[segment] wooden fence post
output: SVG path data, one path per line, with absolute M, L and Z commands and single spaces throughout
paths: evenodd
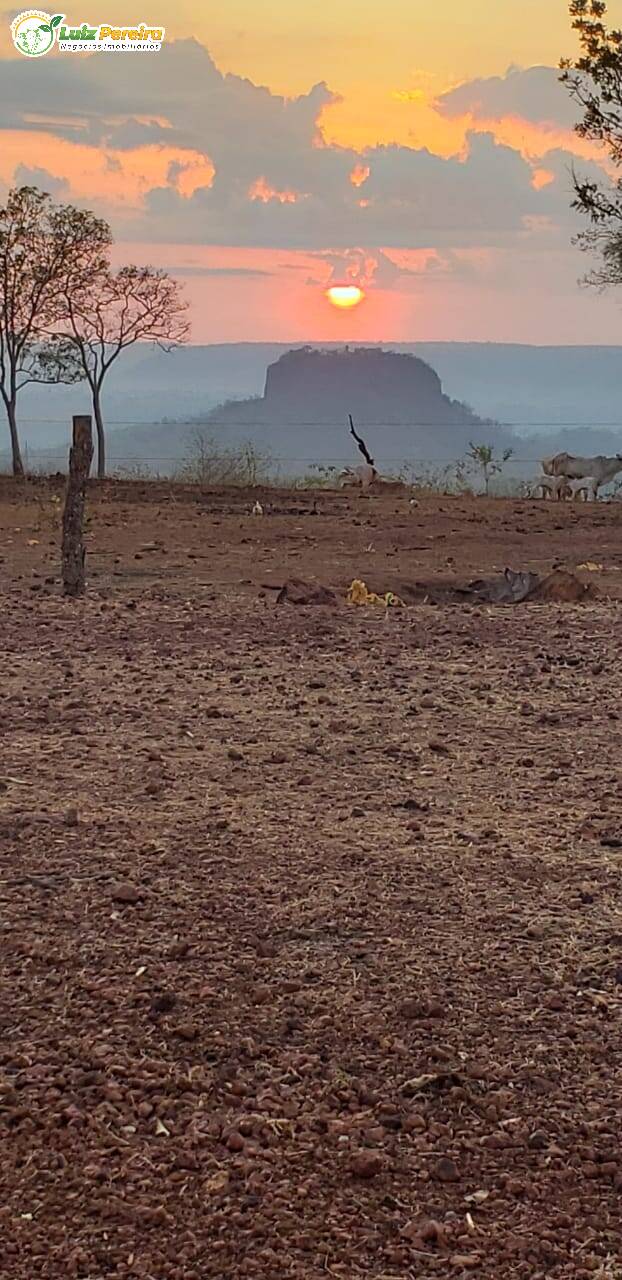
M 70 451 L 68 480 L 63 518 L 62 567 L 63 589 L 65 595 L 75 597 L 83 595 L 85 587 L 85 549 L 83 541 L 83 526 L 86 484 L 90 471 L 93 455 L 92 424 L 90 415 L 73 416 L 73 444 Z

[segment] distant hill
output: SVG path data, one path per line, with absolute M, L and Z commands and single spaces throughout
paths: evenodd
M 562 447 L 577 452 L 615 452 L 622 449 L 622 418 L 619 389 L 622 384 L 622 347 L 534 347 L 508 344 L 422 343 L 385 345 L 391 352 L 418 356 L 437 373 L 442 383 L 441 393 L 448 401 L 467 402 L 476 418 L 512 424 L 517 454 L 526 456 L 525 470 L 540 453 Z M 190 346 L 168 354 L 148 345 L 136 346 L 124 354 L 112 371 L 104 394 L 111 463 L 131 465 L 134 459 L 166 472 L 187 454 L 197 428 L 227 442 L 241 439 L 236 421 L 248 430 L 250 422 L 239 402 L 264 395 L 267 368 L 290 350 L 285 344 L 241 344 Z M 21 434 L 32 465 L 62 465 L 67 454 L 72 414 L 90 409 L 85 387 L 26 388 L 20 399 Z M 329 444 L 331 457 L 352 459 L 343 411 L 346 406 L 336 397 L 332 420 L 339 430 L 321 438 L 278 419 L 273 436 L 258 435 L 256 445 L 291 460 L 325 461 Z M 407 456 L 433 462 L 447 456 L 445 427 L 441 425 L 406 440 L 384 434 L 388 465 L 399 463 Z M 360 400 L 350 406 L 362 421 L 391 422 L 391 398 L 385 386 L 382 405 L 368 386 L 368 406 Z M 305 406 L 306 422 L 318 417 L 311 399 Z M 225 402 L 236 400 L 235 411 Z
M 471 438 L 484 434 L 497 445 L 510 441 L 502 427 L 486 424 L 465 405 L 444 395 L 439 375 L 425 362 L 411 354 L 368 348 L 317 349 L 308 346 L 286 352 L 267 368 L 263 396 L 230 402 L 213 410 L 204 420 L 203 431 L 238 444 L 249 438 L 261 449 L 272 452 L 279 460 L 290 463 L 292 470 L 303 470 L 309 462 L 340 463 L 357 459 L 356 445 L 348 434 L 348 417 L 351 412 L 358 427 L 363 431 L 369 448 L 381 466 L 398 465 L 429 451 L 432 438 L 435 457 L 448 460 L 464 453 Z

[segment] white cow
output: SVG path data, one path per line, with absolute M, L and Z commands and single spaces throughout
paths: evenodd
M 394 493 L 405 494 L 411 492 L 411 487 L 403 481 L 390 476 L 377 475 L 371 484 L 370 488 L 373 493 L 386 494 Z
M 563 452 L 551 458 L 545 459 L 541 463 L 544 474 L 550 476 L 565 476 L 571 479 L 594 479 L 598 487 L 608 483 L 622 470 L 622 454 L 616 454 L 613 458 L 602 455 L 591 457 L 579 457 Z
M 339 481 L 340 487 L 354 487 L 359 488 L 362 492 L 368 490 L 378 475 L 376 468 L 368 464 L 364 464 L 352 468 L 350 467 L 345 468 L 339 475 Z

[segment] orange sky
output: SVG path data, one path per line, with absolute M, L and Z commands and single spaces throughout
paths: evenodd
M 158 262 L 180 272 L 193 306 L 195 341 L 235 337 L 411 338 L 498 335 L 501 316 L 504 335 L 533 333 L 538 341 L 548 341 L 556 323 L 581 342 L 595 319 L 575 281 L 583 265 L 571 244 L 569 170 L 573 161 L 587 162 L 599 154 L 573 132 L 563 91 L 548 118 L 535 118 L 526 93 L 512 99 L 505 78 L 508 67 L 554 66 L 576 46 L 563 0 L 384 0 L 342 0 L 329 8 L 311 0 L 228 0 L 227 5 L 177 3 L 174 13 L 158 0 L 139 11 L 142 22 L 166 26 L 165 43 L 193 37 L 208 49 L 213 61 L 214 96 L 200 101 L 202 70 L 157 83 L 136 109 L 128 103 L 140 55 L 113 55 L 127 71 L 128 104 L 94 72 L 92 105 L 73 109 L 72 76 L 89 77 L 90 60 L 54 51 L 44 59 L 26 60 L 12 48 L 6 22 L 0 44 L 13 76 L 5 80 L 14 110 L 0 126 L 0 181 L 47 181 L 57 196 L 88 203 L 109 218 L 123 246 L 116 254 Z M 354 311 L 338 313 L 326 303 L 325 288 L 347 270 L 331 253 L 348 253 L 348 225 L 352 226 L 348 277 L 368 285 L 366 302 Z M 468 111 L 438 108 L 438 96 L 480 79 L 487 82 Z M 130 22 L 128 5 L 113 1 L 104 11 L 88 5 L 88 21 Z M 611 307 L 602 305 L 600 326 L 613 335 L 619 327 Z M 466 193 L 482 193 L 462 225 L 458 209 Z M 471 137 L 489 132 L 498 148 L 475 148 Z M 306 96 L 322 81 L 331 91 L 321 90 L 317 112 Z M 257 167 L 253 168 L 253 121 L 257 121 Z M 277 94 L 302 103 L 279 109 Z M 622 0 L 615 0 L 610 13 L 622 21 Z M 31 89 L 49 83 L 33 102 Z M 274 156 L 270 149 L 271 128 L 277 133 Z M 363 262 L 378 263 L 364 275 Z M 547 279 L 548 298 L 538 297 Z

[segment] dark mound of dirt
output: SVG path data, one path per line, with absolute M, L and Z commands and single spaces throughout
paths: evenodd
M 507 568 L 502 576 L 492 579 L 476 579 L 467 584 L 439 579 L 416 584 L 400 584 L 399 593 L 407 603 L 445 605 L 455 603 L 478 605 L 483 604 L 516 604 L 528 602 L 555 603 L 578 603 L 598 598 L 598 590 L 592 583 L 586 584 L 570 572 L 560 569 L 555 570 L 542 580 L 538 574 L 528 571 L 514 571 Z
M 299 606 L 320 605 L 336 606 L 338 602 L 334 592 L 320 584 L 307 582 L 301 579 L 290 579 L 283 585 L 277 597 L 277 604 L 288 603 Z

